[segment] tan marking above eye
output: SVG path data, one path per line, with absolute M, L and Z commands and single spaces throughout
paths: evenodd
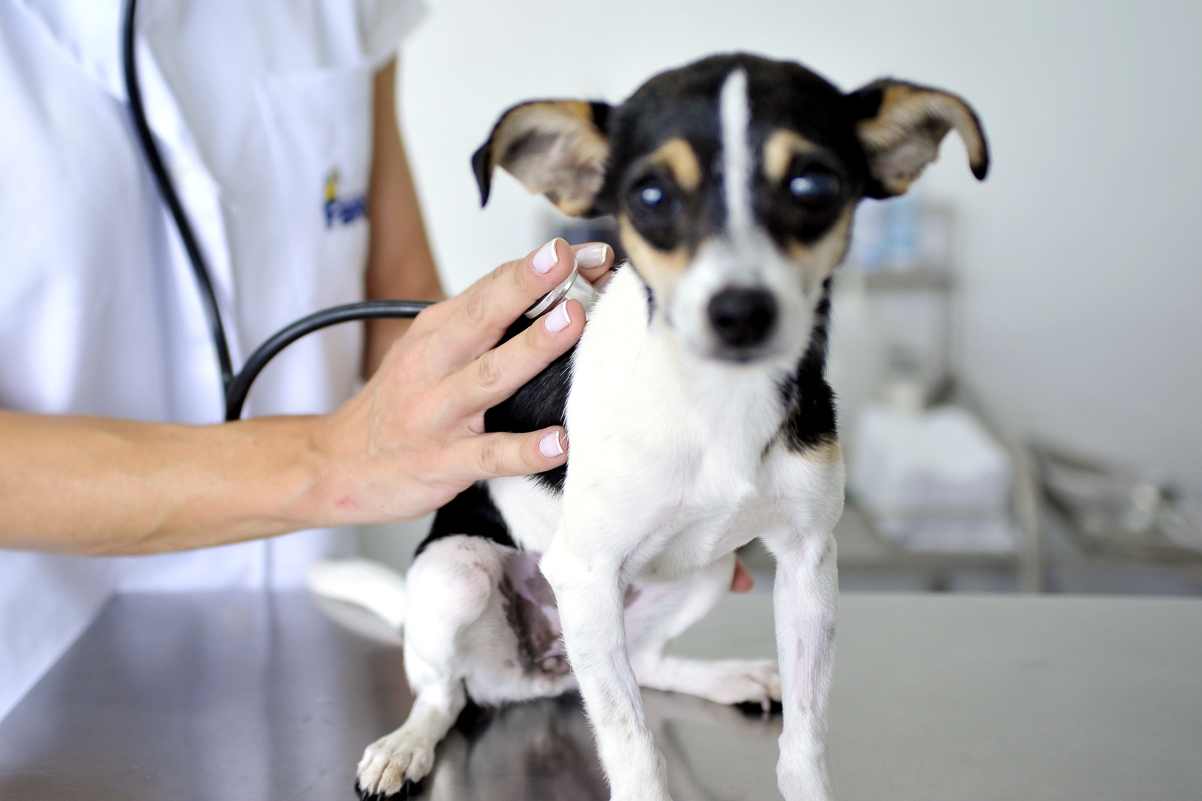
M 650 280 L 650 274 L 678 274 L 686 268 L 691 257 L 688 247 L 681 246 L 667 252 L 657 249 L 648 243 L 636 230 L 628 218 L 624 215 L 619 218 L 619 231 L 620 239 L 632 262 L 639 272 Z
M 762 169 L 765 176 L 771 184 L 783 179 L 795 155 L 817 151 L 819 146 L 792 130 L 777 128 L 770 134 L 763 147 Z
M 661 144 L 648 158 L 649 162 L 667 167 L 678 185 L 686 191 L 693 191 L 700 185 L 702 174 L 700 163 L 691 145 L 684 138 L 674 137 Z

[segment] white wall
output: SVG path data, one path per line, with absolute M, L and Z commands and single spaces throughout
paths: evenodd
M 407 43 L 403 62 L 402 117 L 437 254 L 451 289 L 458 291 L 495 264 L 535 247 L 544 203 L 528 197 L 508 176 L 499 179 L 490 207 L 481 213 L 467 161 L 501 111 L 515 102 L 542 96 L 594 97 L 618 101 L 653 73 L 712 52 L 739 49 L 801 60 L 847 89 L 887 74 L 953 89 L 968 98 L 981 113 L 994 149 L 993 173 L 983 186 L 970 179 L 959 143 L 948 144 L 925 180 L 927 191 L 954 200 L 962 210 L 966 322 L 963 368 L 1003 427 L 1019 435 L 1035 433 L 1083 451 L 1159 468 L 1196 491 L 1202 488 L 1202 268 L 1194 240 L 1202 219 L 1196 187 L 1202 184 L 1202 6 L 1194 0 L 1134 3 L 1057 0 L 974 3 L 952 0 L 805 2 L 797 0 L 549 2 L 545 0 L 432 0 L 430 17 Z

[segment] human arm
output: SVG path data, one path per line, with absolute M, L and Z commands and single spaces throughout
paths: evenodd
M 499 268 L 462 294 L 425 310 L 386 356 L 382 367 L 359 393 L 331 415 L 263 418 L 211 426 L 179 426 L 83 417 L 47 416 L 0 412 L 0 547 L 78 553 L 149 553 L 230 543 L 311 527 L 403 520 L 419 517 L 437 508 L 477 479 L 547 470 L 566 462 L 566 454 L 542 455 L 539 442 L 552 433 L 554 442 L 563 442 L 563 430 L 557 427 L 527 434 L 483 433 L 483 412 L 518 388 L 575 343 L 583 328 L 583 309 L 573 300 L 567 306 L 570 321 L 558 333 L 539 323 L 500 347 L 493 348 L 511 322 L 571 272 L 573 251 L 560 239 L 552 251 L 556 260 L 544 274 L 534 269 L 535 253 Z

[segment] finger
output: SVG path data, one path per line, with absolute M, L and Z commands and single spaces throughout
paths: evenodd
M 445 323 L 432 333 L 432 350 L 450 366 L 456 367 L 468 364 L 496 344 L 509 326 L 533 304 L 568 277 L 574 262 L 570 249 L 562 239 L 554 239 L 522 260 L 505 264 L 475 283 L 459 297 Z
M 529 475 L 546 471 L 565 464 L 567 460 L 567 448 L 566 433 L 562 427 L 553 427 L 534 432 L 517 434 L 513 433 L 493 433 L 475 436 L 463 440 L 453 455 L 462 473 L 462 478 L 471 482 L 495 477 Z
M 447 394 L 453 411 L 458 414 L 472 414 L 490 408 L 510 396 L 574 345 L 583 331 L 585 320 L 584 308 L 578 301 L 571 300 L 559 304 L 520 334 L 497 348 L 489 350 L 451 376 Z
M 589 243 L 571 247 L 579 265 L 581 274 L 591 283 L 595 283 L 613 269 L 614 253 L 613 248 L 604 243 Z

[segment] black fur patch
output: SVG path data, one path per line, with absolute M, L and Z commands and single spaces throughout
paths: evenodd
M 511 397 L 485 412 L 485 431 L 525 433 L 556 425 L 565 426 L 566 403 L 571 384 L 572 358 L 575 351 L 574 346 L 523 386 Z M 536 480 L 552 492 L 562 492 L 567 469 L 566 465 L 535 475 Z M 526 330 L 535 322 L 523 316 L 509 328 L 501 342 L 506 342 Z
M 799 452 L 833 442 L 837 436 L 834 393 L 825 379 L 825 362 L 828 340 L 831 282 L 829 277 L 824 283 L 822 296 L 815 309 L 815 319 L 809 345 L 798 366 L 796 372 L 780 383 L 780 391 L 787 410 L 779 435 L 789 450 Z
M 607 134 L 609 120 L 613 107 L 608 103 L 601 101 L 591 101 L 589 105 L 591 110 L 593 122 L 597 129 Z
M 436 515 L 429 535 L 420 543 L 415 552 L 415 556 L 420 555 L 432 542 L 454 535 L 467 535 L 481 537 L 511 548 L 517 547 L 504 520 L 492 500 L 484 483 L 477 482 L 439 509 Z

